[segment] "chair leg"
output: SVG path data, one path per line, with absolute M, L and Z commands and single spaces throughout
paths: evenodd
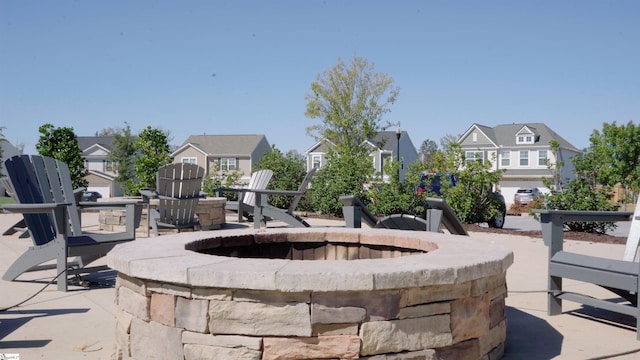
M 67 262 L 68 256 L 68 250 L 63 241 L 62 242 L 62 247 L 56 246 L 58 247 L 57 258 L 56 265 L 57 263 L 57 268 L 56 275 L 58 275 L 57 282 L 57 290 L 65 292 L 68 290 L 68 266 Z M 56 239 L 55 242 L 58 243 L 60 239 Z
M 150 224 L 152 231 L 153 229 L 154 236 L 158 236 L 159 235 L 157 223 L 160 217 L 159 213 L 155 210 L 151 210 L 148 214 Z
M 12 281 L 24 273 L 39 270 L 50 269 L 53 267 L 46 265 L 41 267 L 41 264 L 52 260 L 56 260 L 55 267 L 57 271 L 56 275 L 64 271 L 65 273 L 58 278 L 58 289 L 64 291 L 67 289 L 67 279 L 66 275 L 67 261 L 66 255 L 67 253 L 63 240 L 56 239 L 45 245 L 30 248 L 17 259 L 8 269 L 1 279 L 8 281 Z

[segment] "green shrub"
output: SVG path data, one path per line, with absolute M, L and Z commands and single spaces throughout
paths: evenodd
M 269 169 L 273 171 L 273 176 L 269 183 L 268 189 L 297 191 L 306 174 L 306 164 L 305 159 L 296 153 L 290 151 L 284 155 L 273 145 L 271 151 L 265 154 L 258 163 L 255 171 L 259 169 Z M 269 204 L 282 209 L 287 209 L 292 201 L 293 197 L 289 196 L 269 196 Z M 300 200 L 296 210 L 309 210 L 309 205 L 310 201 L 308 196 Z
M 341 149 L 338 153 L 330 152 L 327 158 L 327 164 L 319 170 L 312 181 L 312 186 L 310 190 L 312 205 L 314 210 L 323 214 L 338 216 L 342 216 L 342 205 L 338 197 L 345 195 L 354 195 L 361 199 L 365 199 L 365 189 L 362 187 L 370 181 L 374 170 L 370 157 L 365 153 L 346 148 Z
M 538 207 L 543 207 L 548 209 L 567 210 L 604 211 L 614 211 L 618 210 L 618 205 L 611 202 L 612 194 L 611 189 L 606 186 L 597 187 L 590 182 L 580 178 L 571 180 L 568 186 L 562 191 L 551 190 L 550 194 L 545 195 L 546 204 L 542 204 Z M 615 229 L 616 225 L 612 222 L 566 222 L 565 225 L 570 231 L 589 232 L 604 234 L 609 230 Z

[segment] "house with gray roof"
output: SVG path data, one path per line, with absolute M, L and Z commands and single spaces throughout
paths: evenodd
M 397 161 L 399 153 L 400 167 L 400 179 L 404 179 L 404 177 L 409 165 L 417 161 L 418 157 L 417 151 L 411 140 L 409 135 L 406 131 L 402 131 L 399 141 L 395 131 L 382 131 L 377 134 L 375 138 L 365 141 L 365 145 L 370 149 L 370 155 L 376 172 L 382 174 L 382 180 L 386 182 L 390 181 L 390 174 L 385 173 L 384 169 L 386 164 L 391 161 Z M 322 139 L 305 151 L 307 158 L 307 171 L 313 168 L 319 168 L 325 165 L 327 159 L 327 155 L 330 149 L 334 144 L 327 139 Z
M 513 198 L 518 188 L 539 188 L 543 193 L 550 191 L 542 183 L 542 178 L 552 178 L 553 174 L 549 166 L 560 162 L 564 163 L 560 177 L 565 185 L 574 177 L 574 170 L 571 157 L 581 154 L 579 150 L 545 124 L 541 123 L 533 123 L 507 124 L 490 127 L 474 123 L 458 140 L 465 154 L 466 161 L 491 161 L 494 170 L 505 169 L 502 180 L 497 186 L 504 196 L 508 206 L 513 202 Z M 553 139 L 559 144 L 558 153 L 554 155 L 549 145 Z
M 259 162 L 263 155 L 271 150 L 271 146 L 267 140 L 265 135 L 191 135 L 186 139 L 184 143 L 171 153 L 175 163 L 191 163 L 204 167 L 206 175 L 214 172 L 219 173 L 223 171 L 237 171 L 243 174 L 241 180 L 248 183 L 252 172 L 253 166 Z
M 84 160 L 84 165 L 89 173 L 85 178 L 88 182 L 87 190 L 99 192 L 103 198 L 116 197 L 124 195 L 124 189 L 114 181 L 118 174 L 113 163 L 108 158 L 112 148 L 113 136 L 77 136 L 77 141 Z

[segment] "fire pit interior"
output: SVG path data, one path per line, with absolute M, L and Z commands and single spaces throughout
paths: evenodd
M 331 242 L 325 241 L 319 242 L 305 241 L 305 234 L 293 234 L 288 237 L 281 237 L 256 234 L 225 238 L 221 241 L 214 241 L 200 243 L 196 251 L 204 254 L 245 258 L 258 258 L 300 260 L 349 260 L 391 258 L 415 254 L 426 253 L 427 251 L 418 249 L 397 247 L 393 245 L 339 242 Z M 187 249 L 193 248 L 188 245 Z
M 506 295 L 506 271 L 513 261 L 513 255 L 508 249 L 467 237 L 425 232 L 377 229 L 307 228 L 303 229 L 227 230 L 175 234 L 140 240 L 117 246 L 107 257 L 108 265 L 119 272 L 116 287 L 117 344 L 121 358 L 240 359 L 462 359 L 497 359 L 502 356 L 506 337 L 505 299 Z

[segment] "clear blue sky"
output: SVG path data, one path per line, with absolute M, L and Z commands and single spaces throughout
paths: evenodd
M 544 122 L 578 148 L 587 147 L 589 135 L 605 122 L 640 122 L 640 0 L 594 1 L 122 1 L 0 1 L 0 125 L 8 141 L 24 145 L 27 153 L 34 152 L 39 126 L 46 123 L 73 128 L 78 136 L 89 136 L 104 128 L 130 126 L 135 134 L 148 125 L 170 131 L 176 146 L 193 134 L 265 134 L 272 145 L 284 151 L 293 149 L 303 152 L 315 142 L 304 129 L 320 121 L 305 117 L 305 97 L 317 75 L 335 65 L 339 57 L 347 61 L 357 55 L 375 64 L 375 70 L 390 75 L 401 92 L 384 121 L 400 122 L 418 148 L 425 138 L 438 141 L 447 134 L 460 135 L 474 123 L 490 126 L 508 123 Z

